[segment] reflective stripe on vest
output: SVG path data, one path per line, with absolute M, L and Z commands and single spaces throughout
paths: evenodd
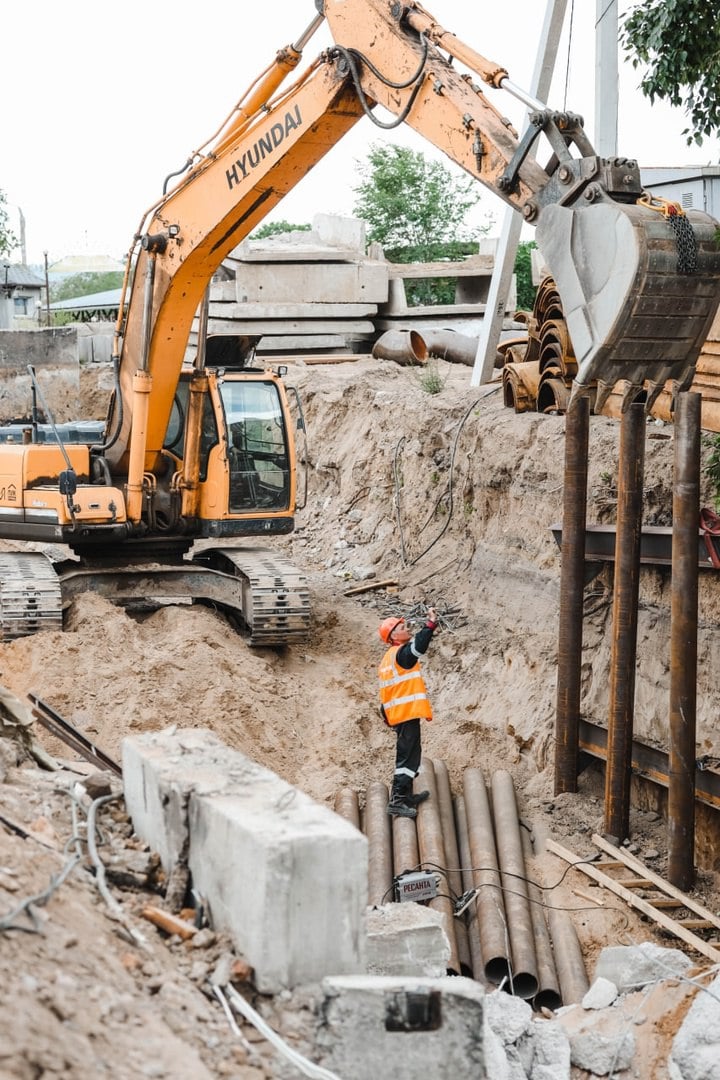
M 432 711 L 419 663 L 415 664 L 411 669 L 399 668 L 395 661 L 395 656 L 400 646 L 393 646 L 386 653 L 378 669 L 380 698 L 388 724 L 394 726 L 412 719 L 432 719 Z

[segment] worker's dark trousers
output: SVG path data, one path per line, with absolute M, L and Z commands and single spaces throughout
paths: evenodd
M 397 737 L 396 758 L 391 797 L 391 802 L 404 802 L 412 792 L 413 781 L 419 770 L 421 761 L 421 720 L 414 719 L 395 726 Z

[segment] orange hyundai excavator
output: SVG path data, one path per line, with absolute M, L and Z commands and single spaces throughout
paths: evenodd
M 636 161 L 596 156 L 577 115 L 552 111 L 520 90 L 501 65 L 493 64 L 440 25 L 419 3 L 382 0 L 316 0 L 317 13 L 297 42 L 281 50 L 214 134 L 144 218 L 129 256 L 115 346 L 117 383 L 102 430 L 40 422 L 0 437 L 0 537 L 66 544 L 75 558 L 53 563 L 42 553 L 11 553 L 0 558 L 0 617 L 6 638 L 61 625 L 63 604 L 80 589 L 96 589 L 123 603 L 144 596 L 204 598 L 242 616 L 254 643 L 278 645 L 303 639 L 309 622 L 307 587 L 302 575 L 256 540 L 292 530 L 296 498 L 294 434 L 281 376 L 254 368 L 252 342 L 207 337 L 208 284 L 222 261 L 360 119 L 387 128 L 407 123 L 536 226 L 539 245 L 561 296 L 578 363 L 574 394 L 593 394 L 597 404 L 621 381 L 629 402 L 644 385 L 650 403 L 668 380 L 686 389 L 720 297 L 720 260 L 713 218 L 653 199 L 643 191 Z M 525 102 L 531 122 L 521 139 L 490 101 L 476 78 Z M 306 44 L 325 19 L 334 42 L 292 80 Z M 194 318 L 201 328 L 192 367 L 184 363 Z

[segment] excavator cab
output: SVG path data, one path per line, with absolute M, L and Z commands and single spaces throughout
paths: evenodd
M 243 368 L 235 371 L 206 368 L 207 386 L 203 393 L 198 455 L 198 498 L 193 533 L 196 537 L 241 536 L 262 533 L 284 533 L 292 529 L 295 495 L 295 476 L 293 427 L 285 389 L 280 377 L 274 372 Z M 195 373 L 187 370 L 179 380 L 163 450 L 174 458 L 176 471 L 181 474 L 190 443 L 190 395 Z

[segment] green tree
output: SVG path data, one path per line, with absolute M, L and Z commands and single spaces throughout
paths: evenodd
M 464 174 L 454 175 L 443 162 L 427 159 L 423 153 L 394 145 L 372 144 L 366 162 L 359 164 L 360 183 L 353 189 L 356 197 L 354 213 L 368 224 L 368 241 L 380 243 L 390 262 L 425 262 L 448 258 L 459 258 L 477 249 L 464 220 L 481 197 L 478 183 Z M 452 286 L 444 278 L 433 282 L 424 282 L 406 286 L 410 303 L 447 302 L 452 300 Z M 487 232 L 488 225 L 475 228 L 475 234 Z
M 257 230 L 250 234 L 249 239 L 256 240 L 263 239 L 277 235 L 297 231 L 311 231 L 311 224 L 293 224 L 281 219 L 281 221 L 263 223 Z
M 3 190 L 0 189 L 0 256 L 9 255 L 18 245 L 18 241 L 16 237 L 9 227 L 9 217 L 7 209 L 7 198 Z
M 533 307 L 537 290 L 532 281 L 532 252 L 537 246 L 534 241 L 521 241 L 518 245 L 515 261 L 514 270 L 516 276 L 517 296 L 517 309 L 531 311 Z
M 621 43 L 632 59 L 633 66 L 646 69 L 640 83 L 640 90 L 653 102 L 658 98 L 683 108 L 691 123 L 684 131 L 688 143 L 702 144 L 703 138 L 715 135 L 720 127 L 720 5 L 712 0 L 640 0 L 626 18 L 621 31 Z
M 107 271 L 105 272 L 87 272 L 75 274 L 61 280 L 50 286 L 50 300 L 56 302 L 120 288 L 123 278 L 123 271 Z

